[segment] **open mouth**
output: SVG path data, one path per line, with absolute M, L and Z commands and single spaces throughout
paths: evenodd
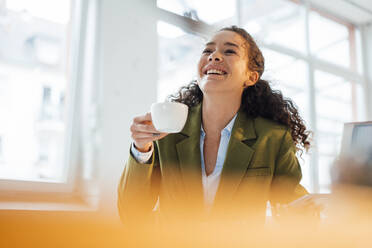
M 222 70 L 214 69 L 208 69 L 210 70 L 207 70 L 203 73 L 206 75 L 224 75 L 228 73 Z

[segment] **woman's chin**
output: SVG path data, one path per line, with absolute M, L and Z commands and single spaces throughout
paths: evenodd
M 202 83 L 203 81 L 206 82 L 217 82 L 215 83 L 226 81 L 228 76 L 227 74 L 223 75 L 219 75 L 212 74 L 208 75 L 205 75 L 200 79 Z
M 204 87 L 211 87 L 215 88 L 216 87 L 220 87 L 222 85 L 226 84 L 226 80 L 223 78 L 218 78 L 204 77 L 199 81 L 199 85 L 201 88 Z
M 226 92 L 226 82 L 222 81 L 211 80 L 207 80 L 205 81 L 199 82 L 199 86 L 203 93 L 212 92 Z

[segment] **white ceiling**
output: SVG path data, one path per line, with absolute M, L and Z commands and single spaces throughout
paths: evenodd
M 355 24 L 360 25 L 372 23 L 372 0 L 308 0 L 310 3 L 310 5 L 318 9 L 331 14 L 335 16 Z

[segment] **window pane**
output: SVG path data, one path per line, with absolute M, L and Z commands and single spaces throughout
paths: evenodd
M 0 164 L 0 178 L 11 179 L 61 181 L 64 173 L 64 153 L 65 121 L 65 100 L 67 84 L 67 72 L 68 46 L 70 11 L 70 1 L 47 2 L 43 1 L 7 0 L 0 19 L 0 129 L 2 162 Z
M 228 23 L 232 23 L 235 21 L 234 17 L 236 14 L 236 1 L 214 0 L 202 0 L 204 1 L 196 0 L 157 0 L 157 5 L 158 7 L 177 14 L 180 15 L 189 17 L 195 20 L 200 20 L 205 22 L 209 24 L 214 24 L 223 21 Z
M 308 72 L 307 67 L 305 62 L 283 54 L 278 53 L 268 49 L 261 49 L 263 53 L 265 60 L 265 72 L 262 77 L 270 82 L 271 82 L 273 88 L 282 91 L 284 97 L 291 98 L 298 107 L 301 116 L 305 121 L 308 126 L 310 124 L 309 119 L 309 112 L 308 83 L 307 78 Z
M 331 182 L 330 179 L 329 169 L 333 161 L 339 153 L 344 122 L 349 122 L 353 120 L 352 86 L 352 84 L 344 79 L 335 75 L 320 71 L 316 71 L 315 74 L 316 108 L 317 128 L 317 133 L 316 137 L 319 154 L 319 161 L 318 165 L 319 171 L 319 180 L 321 192 L 327 192 Z
M 330 173 L 331 167 L 335 159 L 333 156 L 320 156 L 319 159 L 319 167 L 318 165 L 319 171 L 319 183 L 320 193 L 330 193 L 331 175 Z
M 20 13 L 21 11 L 25 15 L 50 21 L 55 22 L 62 24 L 66 24 L 69 22 L 70 14 L 70 1 L 54 1 L 34 0 L 30 1 L 24 0 L 5 0 L 6 7 L 8 10 Z
M 286 0 L 262 0 L 258 1 L 242 1 L 242 23 L 244 28 L 255 37 L 268 43 L 278 44 L 302 52 L 306 52 L 305 31 L 305 18 L 303 6 L 291 2 Z
M 326 119 L 334 121 L 345 122 L 352 120 L 352 87 L 351 83 L 346 81 L 342 78 L 335 75 L 320 71 L 316 71 L 315 74 L 316 104 L 317 117 L 322 119 Z M 326 131 L 333 131 L 331 130 L 323 130 Z M 319 126 L 318 129 L 323 127 Z M 339 110 L 341 111 L 334 111 Z
M 197 65 L 204 43 L 200 37 L 185 33 L 180 29 L 172 25 L 162 22 L 158 22 L 159 62 L 158 98 L 159 101 L 164 101 L 168 95 L 175 93 L 181 86 L 186 85 L 193 79 L 196 77 Z
M 349 40 L 349 33 L 347 27 L 322 16 L 317 13 L 312 11 L 309 16 L 310 45 L 311 53 L 317 57 L 342 66 L 349 67 L 350 63 Z

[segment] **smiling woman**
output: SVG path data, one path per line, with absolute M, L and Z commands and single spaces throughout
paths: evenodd
M 240 221 L 245 220 L 251 224 L 265 216 L 266 203 L 269 199 L 273 205 L 286 204 L 308 193 L 299 183 L 301 176 L 301 169 L 296 156 L 296 151 L 309 147 L 308 133 L 304 124 L 291 100 L 284 99 L 281 93 L 271 89 L 269 83 L 260 78 L 264 71 L 264 59 L 260 50 L 250 35 L 243 29 L 233 26 L 224 28 L 217 32 L 205 46 L 198 63 L 197 80 L 181 88 L 178 93 L 170 97 L 170 100 L 183 103 L 189 106 L 189 115 L 184 128 L 180 133 L 153 135 L 158 132 L 151 123 L 151 114 L 135 117 L 131 128 L 133 143 L 129 159 L 121 179 L 118 191 L 119 195 L 118 204 L 121 216 L 126 221 L 136 221 L 147 218 L 159 198 L 160 212 L 171 219 L 191 220 L 208 217 Z M 303 208 L 312 203 L 302 203 L 300 199 L 290 206 Z
M 199 62 L 198 69 L 198 77 L 199 87 L 204 91 L 208 91 L 208 88 L 216 88 L 223 92 L 225 96 L 229 93 L 236 94 L 238 99 L 241 95 L 244 88 L 257 82 L 258 72 L 248 70 L 247 63 L 248 55 L 246 51 L 244 39 L 237 33 L 225 30 L 227 31 L 222 31 L 215 35 L 212 41 L 207 43 Z M 216 83 L 218 81 L 221 83 Z
M 214 51 L 217 50 L 215 42 L 208 42 L 199 62 L 199 73 L 198 81 L 190 83 L 188 86 L 182 88 L 177 94 L 172 96 L 172 100 L 184 103 L 190 107 L 199 104 L 206 95 L 203 91 L 209 79 L 217 78 L 215 79 L 228 78 L 232 78 L 226 84 L 225 90 L 219 83 L 216 87 L 220 87 L 225 92 L 233 89 L 232 85 L 238 84 L 238 99 L 241 100 L 241 107 L 244 108 L 249 116 L 254 118 L 260 116 L 273 120 L 290 127 L 290 132 L 295 143 L 299 149 L 303 148 L 307 149 L 310 145 L 308 138 L 309 135 L 295 105 L 291 100 L 283 98 L 281 92 L 272 90 L 268 82 L 260 78 L 264 71 L 264 58 L 260 50 L 253 39 L 245 30 L 232 26 L 234 27 L 222 29 L 214 38 L 221 39 L 220 51 Z M 218 68 L 223 71 L 228 70 L 221 65 L 228 67 L 230 63 L 234 63 L 234 72 L 228 73 L 224 76 L 217 76 L 209 75 L 208 70 L 214 68 Z M 235 40 L 236 44 L 229 42 L 224 42 L 225 38 Z

